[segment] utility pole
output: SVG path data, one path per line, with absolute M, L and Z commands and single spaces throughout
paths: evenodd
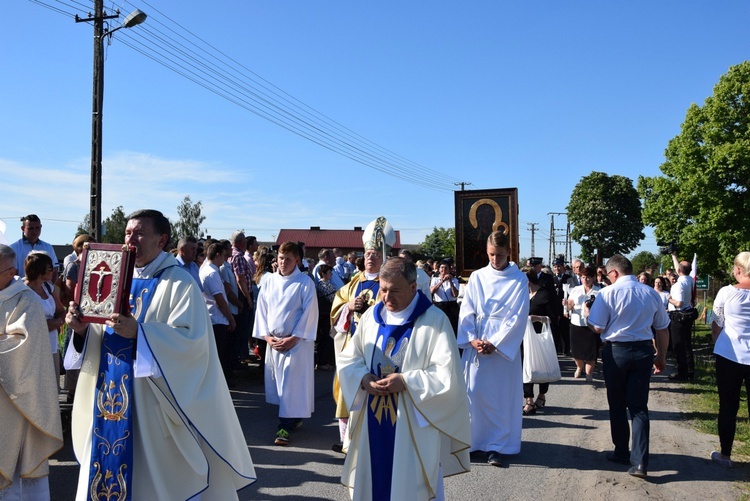
M 550 264 L 556 256 L 556 237 L 554 223 L 554 215 L 566 215 L 566 213 L 555 213 L 551 212 L 547 214 L 550 216 L 550 234 L 549 261 Z
M 91 175 L 90 200 L 90 233 L 97 242 L 101 242 L 102 235 L 101 230 L 102 216 L 101 211 L 102 163 L 102 121 L 104 82 L 104 65 L 103 50 L 104 20 L 115 19 L 119 17 L 119 11 L 113 15 L 106 15 L 103 9 L 103 0 L 94 0 L 94 14 L 85 19 L 75 18 L 75 22 L 93 22 L 94 30 L 93 94 L 92 113 Z
M 469 182 L 455 182 L 454 185 L 459 186 L 461 186 L 461 190 L 459 191 L 465 191 L 465 187 L 466 185 L 470 186 L 473 184 Z
M 527 223 L 531 232 L 531 255 L 528 257 L 534 257 L 535 255 L 535 232 L 539 223 Z
M 103 0 L 94 0 L 94 14 L 86 18 L 80 18 L 76 14 L 74 22 L 92 22 L 94 27 L 93 93 L 92 114 L 91 176 L 90 199 L 90 233 L 97 241 L 101 243 L 102 231 L 101 225 L 102 221 L 101 207 L 102 199 L 102 127 L 104 88 L 104 38 L 121 28 L 129 28 L 141 23 L 146 19 L 146 15 L 137 9 L 127 16 L 123 24 L 112 30 L 104 31 L 104 21 L 119 18 L 120 13 L 118 9 L 113 15 L 107 15 L 103 8 Z

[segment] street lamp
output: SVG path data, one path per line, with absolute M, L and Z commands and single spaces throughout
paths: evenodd
M 148 15 L 137 9 L 129 14 L 121 25 L 112 30 L 104 30 L 104 21 L 118 18 L 120 14 L 119 10 L 113 15 L 107 15 L 103 9 L 103 0 L 94 0 L 94 14 L 89 14 L 88 18 L 75 17 L 75 22 L 93 22 L 94 30 L 94 58 L 93 81 L 92 130 L 91 167 L 90 210 L 89 216 L 90 234 L 100 243 L 102 238 L 101 226 L 102 220 L 101 207 L 102 197 L 101 193 L 102 163 L 102 126 L 104 79 L 104 54 L 103 45 L 105 37 L 110 36 L 116 31 L 122 28 L 130 28 L 144 22 Z

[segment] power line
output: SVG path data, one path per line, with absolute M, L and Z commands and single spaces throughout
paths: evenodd
M 412 162 L 368 140 L 344 127 L 264 80 L 259 83 L 253 76 L 257 76 L 239 63 L 167 17 L 164 17 L 209 48 L 205 49 L 182 33 L 168 26 L 152 15 L 149 19 L 150 27 L 122 34 L 132 42 L 126 45 L 178 74 L 237 105 L 246 109 L 300 136 L 374 169 L 417 185 L 442 191 L 453 191 L 448 182 L 454 182 L 454 178 Z M 157 25 L 162 26 L 186 42 L 190 47 L 159 29 Z M 208 55 L 211 60 L 196 52 L 193 47 Z M 237 70 L 238 66 L 253 75 L 248 75 Z M 144 2 L 157 13 L 162 14 L 156 8 Z M 214 61 L 218 61 L 225 69 L 219 68 Z M 229 60 L 232 64 L 227 63 L 220 56 Z

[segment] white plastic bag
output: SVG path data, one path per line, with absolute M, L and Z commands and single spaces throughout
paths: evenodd
M 550 325 L 548 319 L 543 325 L 541 333 L 536 333 L 530 318 L 528 318 L 526 330 L 523 341 L 524 358 L 523 363 L 523 383 L 545 383 L 557 381 L 561 379 L 561 373 L 557 356 L 556 349 L 552 335 Z

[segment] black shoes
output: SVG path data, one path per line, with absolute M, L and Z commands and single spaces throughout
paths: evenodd
M 620 457 L 613 452 L 608 452 L 606 455 L 606 459 L 611 462 L 619 464 L 626 465 L 630 466 L 631 464 L 629 458 Z
M 647 476 L 647 469 L 642 465 L 636 465 L 638 466 L 633 466 L 628 470 L 628 474 L 635 477 L 645 479 Z
M 487 462 L 491 465 L 497 467 L 501 467 L 503 466 L 502 459 L 500 453 L 499 453 L 495 451 L 490 451 L 488 454 L 488 460 Z

